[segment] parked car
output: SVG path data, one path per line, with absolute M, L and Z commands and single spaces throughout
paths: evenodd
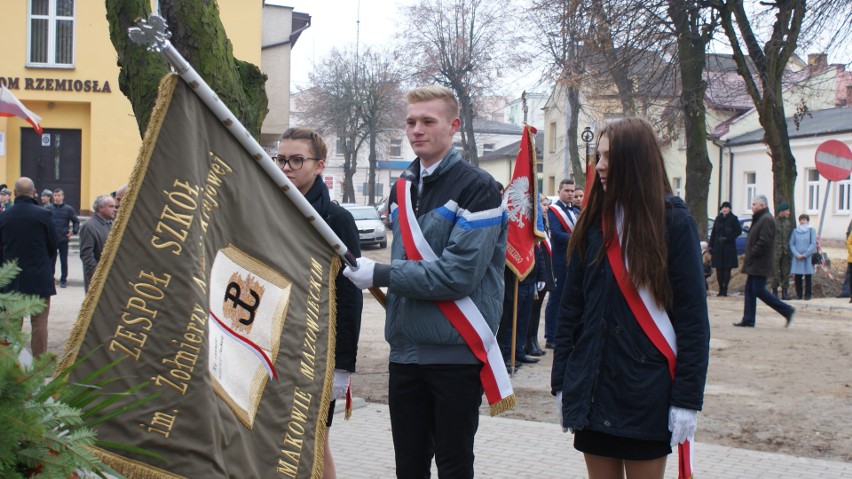
M 348 210 L 353 216 L 359 232 L 360 243 L 362 247 L 365 246 L 377 245 L 381 248 L 387 247 L 387 235 L 386 228 L 382 221 L 375 207 L 368 206 L 364 206 L 353 204 L 342 204 L 341 206 Z
M 737 237 L 735 242 L 737 255 L 743 255 L 745 251 L 747 236 L 753 218 L 738 218 L 743 232 Z M 711 235 L 714 222 L 714 218 L 708 218 L 707 223 L 707 234 L 708 242 Z

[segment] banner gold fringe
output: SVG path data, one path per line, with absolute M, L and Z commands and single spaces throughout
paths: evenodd
M 329 273 L 329 304 L 328 308 L 329 312 L 328 341 L 327 353 L 328 357 L 323 390 L 318 417 L 315 436 L 314 455 L 314 466 L 312 472 L 312 479 L 322 479 L 324 475 L 324 461 L 325 445 L 329 431 L 327 426 L 328 414 L 333 414 L 333 411 L 329 411 L 335 365 L 337 299 L 336 298 L 336 281 L 341 265 L 341 258 L 335 254 L 331 262 Z
M 490 405 L 490 414 L 492 417 L 502 413 L 506 412 L 515 407 L 516 403 L 516 398 L 515 394 L 512 394 L 502 399 L 496 403 Z
M 122 456 L 117 455 L 96 447 L 88 447 L 87 449 L 94 454 L 105 464 L 112 468 L 126 477 L 134 479 L 187 479 L 183 476 L 179 476 L 144 463 L 132 460 Z
M 104 247 L 98 266 L 90 283 L 88 292 L 83 301 L 77 320 L 72 329 L 63 355 L 58 365 L 57 372 L 63 371 L 75 362 L 95 308 L 99 301 L 107 275 L 113 264 L 117 250 L 133 211 L 139 191 L 152 156 L 154 147 L 169 108 L 173 94 L 180 77 L 176 74 L 168 74 L 161 79 L 158 89 L 158 96 L 150 117 L 138 158 L 131 173 L 129 186 Z

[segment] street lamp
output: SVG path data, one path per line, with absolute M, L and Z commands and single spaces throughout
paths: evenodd
M 590 145 L 594 139 L 594 134 L 590 127 L 587 126 L 581 133 L 581 139 L 585 142 L 586 150 L 586 165 L 587 169 L 586 173 L 588 176 L 588 170 L 590 166 Z

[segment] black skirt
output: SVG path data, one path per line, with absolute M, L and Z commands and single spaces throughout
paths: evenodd
M 574 439 L 574 446 L 578 451 L 589 454 L 626 460 L 634 460 L 639 461 L 656 459 L 671 454 L 672 450 L 668 441 L 659 441 L 620 437 L 601 432 L 588 430 L 580 430 L 575 432 Z

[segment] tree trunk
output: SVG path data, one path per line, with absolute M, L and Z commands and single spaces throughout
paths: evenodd
M 573 179 L 577 188 L 584 189 L 586 180 L 580 158 L 578 146 L 578 136 L 579 100 L 579 90 L 572 86 L 568 86 L 566 92 L 571 107 L 569 117 L 567 132 L 568 145 Z
M 255 138 L 259 138 L 261 126 L 267 112 L 268 100 L 264 88 L 266 77 L 257 66 L 233 58 L 232 47 L 220 19 L 217 3 L 203 0 L 160 0 L 160 14 L 165 18 L 171 33 L 171 42 L 209 85 Z M 107 17 L 110 25 L 110 37 L 116 50 L 120 67 L 119 86 L 130 101 L 142 135 L 156 97 L 159 81 L 169 70 L 166 62 L 159 54 L 149 53 L 141 47 L 130 42 L 126 32 L 137 18 L 146 18 L 150 12 L 147 2 L 139 0 L 106 0 Z
M 764 101 L 759 112 L 760 122 L 764 129 L 764 139 L 770 150 L 770 155 L 772 159 L 774 212 L 781 203 L 786 203 L 790 206 L 791 216 L 795 217 L 795 198 L 794 191 L 797 174 L 796 162 L 790 145 L 783 102 L 777 102 Z
M 458 99 L 460 104 L 461 126 L 464 130 L 463 138 L 468 161 L 475 166 L 478 166 L 479 162 L 473 122 L 474 115 L 472 102 L 470 96 L 466 90 L 462 90 L 458 93 Z
M 668 11 L 676 31 L 680 73 L 682 85 L 681 101 L 684 120 L 687 147 L 686 156 L 686 170 L 685 201 L 697 224 L 699 237 L 707 240 L 707 206 L 712 169 L 707 150 L 706 108 L 704 98 L 707 85 L 703 78 L 703 71 L 705 67 L 707 38 L 699 31 L 693 31 L 700 28 L 697 19 L 700 14 L 689 0 L 669 0 Z

